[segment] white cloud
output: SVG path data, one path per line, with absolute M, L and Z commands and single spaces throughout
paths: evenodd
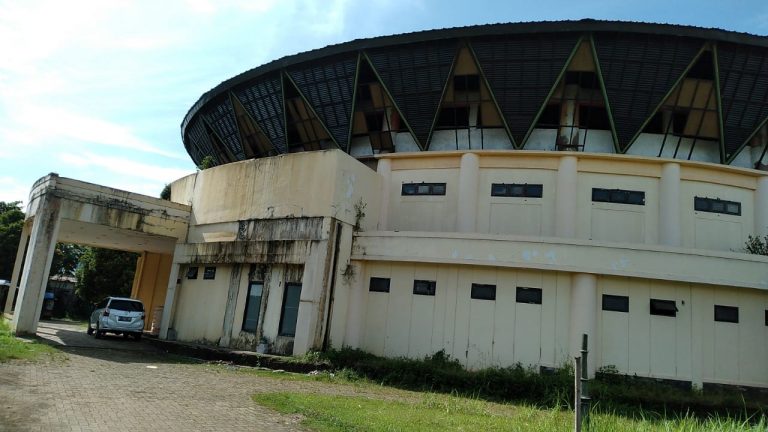
M 150 180 L 154 180 L 160 183 L 168 183 L 192 173 L 190 170 L 175 168 L 170 168 L 117 157 L 99 155 L 92 153 L 77 154 L 69 153 L 61 153 L 58 158 L 65 166 L 72 167 L 76 167 L 80 169 L 91 168 L 103 169 L 108 171 L 114 175 L 128 176 L 137 179 Z
M 15 178 L 11 177 L 0 177 L 0 201 L 8 202 L 15 201 L 22 201 L 26 204 L 27 199 L 32 185 L 23 184 Z

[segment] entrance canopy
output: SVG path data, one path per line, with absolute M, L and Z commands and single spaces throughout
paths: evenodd
M 173 254 L 175 244 L 186 236 L 191 207 L 160 199 L 48 174 L 36 182 L 31 190 L 27 213 L 11 280 L 11 292 L 18 286 L 18 294 L 11 327 L 18 333 L 35 333 L 47 283 L 47 279 L 56 243 L 63 242 L 136 252 L 149 252 L 163 254 Z M 10 291 L 5 306 L 5 312 L 11 312 L 14 296 Z

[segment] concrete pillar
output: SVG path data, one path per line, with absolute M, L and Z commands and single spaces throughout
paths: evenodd
M 238 263 L 239 264 L 233 264 L 231 269 L 229 285 L 222 330 L 222 335 L 219 342 L 220 346 L 225 347 L 229 346 L 234 325 L 234 319 L 238 296 L 240 290 L 241 274 L 242 265 Z
M 348 303 L 347 320 L 345 329 L 344 346 L 355 348 L 361 348 L 361 344 L 363 339 L 363 333 L 365 325 L 365 316 L 367 305 L 367 296 L 368 292 L 366 288 L 365 283 L 362 264 L 358 261 L 350 264 L 353 266 L 355 277 L 350 280 L 348 295 L 349 302 Z
M 24 267 L 24 254 L 30 234 L 31 226 L 29 221 L 25 221 L 22 230 L 15 260 L 14 268 L 13 269 L 8 293 L 4 307 L 4 313 L 11 313 L 13 309 L 13 302 L 17 289 L 20 276 Z
M 471 233 L 476 231 L 476 224 L 478 201 L 479 169 L 479 157 L 473 153 L 465 153 L 461 158 L 459 174 L 458 193 L 457 232 L 467 232 Z
M 662 169 L 660 183 L 659 214 L 659 244 L 671 246 L 682 246 L 681 225 L 680 181 L 680 165 L 677 163 L 664 163 Z
M 177 295 L 177 290 L 179 287 L 179 275 L 181 264 L 174 262 L 171 266 L 163 311 L 159 336 L 159 338 L 164 340 L 168 339 L 168 332 L 172 320 L 172 316 L 174 312 L 174 308 Z
M 755 191 L 755 227 L 754 231 L 758 237 L 765 237 L 768 233 L 768 176 L 762 176 L 757 181 L 757 187 Z
M 588 335 L 588 368 L 590 377 L 594 376 L 596 366 L 595 361 L 598 347 L 597 340 L 597 315 L 598 311 L 597 284 L 597 279 L 595 275 L 575 272 L 572 276 L 572 291 L 570 309 L 570 334 L 569 338 L 570 354 L 571 358 L 581 355 L 580 354 L 583 333 Z
M 58 235 L 60 224 L 61 199 L 47 193 L 39 198 L 40 202 L 35 213 L 32 223 L 29 245 L 20 284 L 16 307 L 11 325 L 12 330 L 17 334 L 34 334 L 36 331 L 47 285 L 49 272 Z
M 388 221 L 389 204 L 391 183 L 391 159 L 379 159 L 377 167 L 377 171 L 381 178 L 381 188 L 380 203 L 378 225 L 378 230 L 383 231 L 389 230 Z
M 314 348 L 320 348 L 324 326 L 324 318 L 322 314 L 325 304 L 323 300 L 327 299 L 329 280 L 327 272 L 331 266 L 327 262 L 328 250 L 327 243 L 333 240 L 329 240 L 325 242 L 313 242 L 309 253 L 306 259 L 302 279 L 302 286 L 293 349 L 293 355 L 302 355 Z
M 577 185 L 578 171 L 577 173 L 578 159 L 574 156 L 565 156 L 560 158 L 556 182 L 555 223 L 555 234 L 557 237 L 570 238 L 576 238 L 577 206 Z

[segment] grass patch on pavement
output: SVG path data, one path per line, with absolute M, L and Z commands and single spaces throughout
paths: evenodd
M 61 352 L 52 347 L 34 340 L 25 340 L 17 338 L 14 336 L 6 319 L 0 318 L 0 362 L 6 362 L 12 359 L 30 360 L 34 360 L 38 358 L 42 355 L 47 355 L 52 356 Z
M 571 412 L 557 409 L 543 409 L 528 405 L 498 404 L 477 399 L 431 393 L 425 393 L 421 399 L 410 402 L 399 400 L 290 392 L 256 394 L 252 397 L 257 403 L 284 414 L 297 414 L 303 417 L 302 424 L 319 432 L 440 431 L 572 431 L 573 418 Z M 640 412 L 638 417 L 632 418 L 610 413 L 596 412 L 591 417 L 591 430 L 608 432 L 641 431 L 723 431 L 742 432 L 765 431 L 768 425 L 764 417 L 745 420 L 717 417 L 702 419 L 687 415 L 669 418 L 650 412 Z

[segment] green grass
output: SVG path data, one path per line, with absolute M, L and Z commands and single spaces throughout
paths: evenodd
M 573 416 L 569 411 L 554 409 L 542 409 L 527 405 L 498 404 L 477 399 L 431 393 L 426 393 L 412 401 L 402 400 L 382 399 L 293 392 L 255 394 L 253 398 L 257 403 L 285 414 L 298 414 L 302 416 L 302 424 L 319 432 L 352 431 L 363 432 L 398 431 L 572 431 Z M 667 419 L 650 412 L 640 412 L 640 417 L 630 418 L 610 413 L 595 412 L 591 418 L 591 431 L 667 431 L 682 432 L 695 431 L 740 432 L 765 431 L 768 426 L 765 418 L 742 420 L 715 417 L 700 419 L 687 415 Z
M 11 333 L 10 328 L 6 319 L 0 318 L 0 362 L 6 362 L 12 359 L 29 360 L 35 360 L 44 355 L 52 357 L 60 355 L 60 351 L 48 345 L 32 340 L 24 340 L 17 338 Z

